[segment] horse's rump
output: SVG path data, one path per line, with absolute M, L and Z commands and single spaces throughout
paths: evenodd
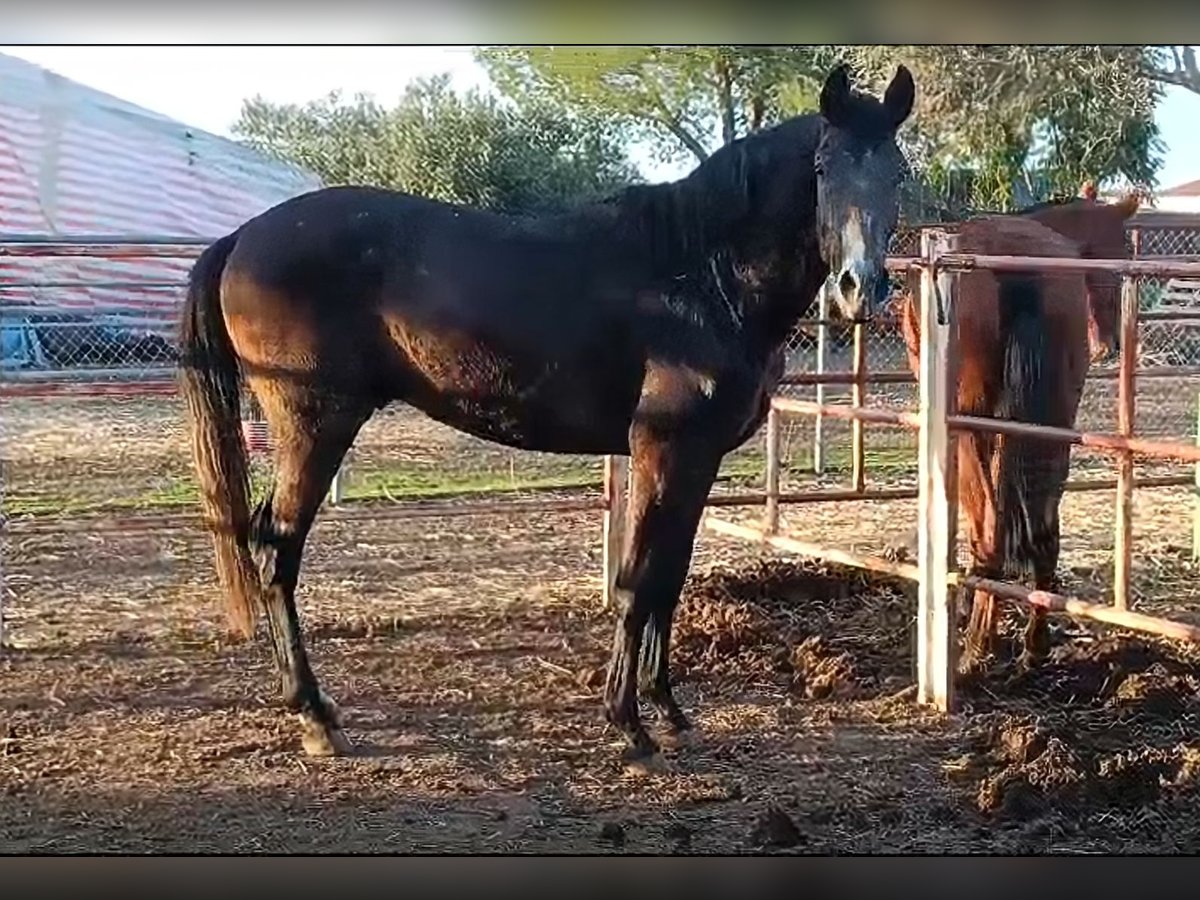
M 978 404 L 973 413 L 1033 424 L 1066 427 L 1073 425 L 1089 358 L 1087 330 L 1088 302 L 1086 282 L 1082 274 L 1050 271 L 996 272 L 975 269 L 959 278 L 957 302 L 961 355 L 960 406 Z M 1038 438 L 996 435 L 992 439 L 996 534 L 1005 566 L 1014 576 L 1029 572 L 1057 541 L 1057 509 L 1069 466 L 1070 446 Z M 1024 217 L 992 216 L 969 219 L 960 231 L 959 246 L 962 252 L 992 255 L 1075 258 L 1081 255 L 1078 244 L 1045 225 Z

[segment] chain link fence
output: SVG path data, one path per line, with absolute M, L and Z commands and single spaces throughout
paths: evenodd
M 37 393 L 37 386 L 100 385 L 118 386 L 173 379 L 177 323 L 192 259 L 207 242 L 193 238 L 73 238 L 65 242 L 46 237 L 0 235 L 0 366 L 8 392 Z

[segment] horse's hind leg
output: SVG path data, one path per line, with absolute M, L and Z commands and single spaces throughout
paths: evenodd
M 978 577 L 995 578 L 1000 572 L 1001 549 L 998 543 L 999 524 L 993 477 L 988 458 L 994 459 L 995 441 L 984 434 L 963 435 L 960 457 L 960 493 L 968 516 L 971 557 L 970 573 Z M 972 597 L 971 609 L 959 670 L 964 674 L 976 673 L 994 651 L 996 632 L 996 598 L 989 591 L 975 590 Z
M 676 730 L 684 730 L 689 724 L 672 696 L 669 681 L 669 645 L 672 619 L 691 559 L 696 534 L 708 494 L 720 464 L 721 453 L 699 442 L 686 444 L 635 425 L 633 439 L 633 469 L 630 496 L 630 525 L 615 591 L 619 615 L 605 689 L 605 707 L 608 720 L 623 732 L 630 744 L 629 758 L 636 759 L 653 756 L 659 748 L 645 730 L 638 713 L 639 662 L 642 667 L 641 684 L 659 711 Z M 644 632 L 653 645 L 642 660 L 641 652 Z
M 280 672 L 284 704 L 301 719 L 303 748 L 312 756 L 340 755 L 351 750 L 343 735 L 336 705 L 321 690 L 309 662 L 303 639 L 295 599 L 304 545 L 320 505 L 345 454 L 371 412 L 340 405 L 265 393 L 262 403 L 278 443 L 275 483 L 271 496 L 255 512 L 251 537 L 262 566 L 263 601 L 276 663 Z
M 1061 525 L 1060 508 L 1064 484 L 1069 474 L 1070 460 L 1070 448 L 1064 445 L 1046 451 L 1050 456 L 1050 462 L 1042 476 L 1046 485 L 1041 520 L 1034 519 L 1035 529 L 1032 541 L 1032 565 L 1035 590 L 1056 591 L 1058 587 L 1057 570 L 1061 545 Z M 1030 606 L 1028 620 L 1023 634 L 1021 666 L 1029 668 L 1049 652 L 1050 638 L 1047 613 L 1042 607 Z

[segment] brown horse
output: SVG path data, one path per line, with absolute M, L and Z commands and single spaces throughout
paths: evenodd
M 1085 196 L 1066 200 L 1052 200 L 1032 205 L 1011 214 L 1029 218 L 1053 229 L 1079 245 L 1080 257 L 1093 259 L 1123 259 L 1129 255 L 1126 222 L 1137 210 L 1141 199 L 1134 192 L 1113 204 L 1097 202 L 1085 185 Z M 1110 272 L 1090 272 L 1084 275 L 1088 290 L 1089 322 L 1089 342 L 1092 360 L 1099 361 L 1116 353 L 1119 348 L 1120 277 Z M 908 296 L 917 297 L 920 288 L 919 271 L 908 271 L 906 278 Z M 938 226 L 953 231 L 956 227 L 955 222 Z
M 822 87 L 819 113 L 797 117 L 724 146 L 679 182 L 630 188 L 604 201 L 554 215 L 511 217 L 367 187 L 329 188 L 293 198 L 261 214 L 205 250 L 193 269 L 181 332 L 183 382 L 206 515 L 213 522 L 217 567 L 233 621 L 250 635 L 256 611 L 264 611 L 287 706 L 302 719 L 307 752 L 328 755 L 349 750 L 334 704 L 320 689 L 305 650 L 294 599 L 305 540 L 342 457 L 375 409 L 403 401 L 458 430 L 511 447 L 560 453 L 632 456 L 629 523 L 616 588 L 618 615 L 604 696 L 607 719 L 626 736 L 634 759 L 657 751 L 637 711 L 639 688 L 673 732 L 690 727 L 672 694 L 668 671 L 671 624 L 704 507 L 723 456 L 758 430 L 780 373 L 784 342 L 829 276 L 846 317 L 859 321 L 880 304 L 887 287 L 886 248 L 895 227 L 904 161 L 894 137 L 915 101 L 912 77 L 901 67 L 881 100 L 852 91 L 847 67 L 838 67 Z M 243 378 L 261 405 L 277 446 L 272 496 L 249 513 L 246 460 L 238 423 Z
M 958 328 L 958 410 L 964 414 L 1064 427 L 1074 425 L 1089 364 L 1088 285 L 1083 274 L 1032 272 L 996 273 L 978 268 L 960 275 L 955 305 Z M 967 515 L 972 572 L 985 577 L 1021 578 L 1031 573 L 1036 589 L 1049 590 L 1055 582 L 1060 543 L 1059 505 L 1069 469 L 1070 444 L 969 431 L 958 433 L 958 492 L 960 505 Z M 996 255 L 1079 258 L 1081 246 L 1030 217 L 994 215 L 969 219 L 957 228 L 961 252 Z M 994 596 L 976 591 L 962 668 L 969 671 L 991 652 L 994 635 Z M 920 330 L 916 295 L 906 294 L 900 304 L 900 320 L 911 368 L 918 373 Z M 1033 608 L 1025 634 L 1023 660 L 1028 664 L 1045 650 L 1046 638 L 1045 612 Z
M 1140 198 L 1135 192 L 1113 204 L 1098 202 L 1091 196 L 1037 204 L 1018 211 L 1017 215 L 1028 217 L 1055 230 L 1078 244 L 1082 258 L 1103 259 L 1123 259 L 1129 255 L 1126 234 L 1126 222 L 1138 209 Z M 1120 276 L 1110 272 L 1090 272 L 1085 275 L 1089 298 L 1089 341 L 1093 362 L 1115 354 L 1119 347 Z

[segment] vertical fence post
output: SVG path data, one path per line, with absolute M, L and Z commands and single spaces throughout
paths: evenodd
M 857 321 L 853 327 L 853 348 L 852 371 L 855 378 L 852 384 L 851 403 L 852 407 L 860 407 L 864 405 L 867 372 L 865 324 Z M 862 493 L 865 489 L 865 422 L 855 418 L 852 422 L 851 443 L 852 467 L 852 490 Z
M 1136 387 L 1136 371 L 1138 355 L 1138 279 L 1127 275 L 1122 279 L 1120 321 L 1120 349 L 1118 379 L 1118 433 L 1125 438 L 1134 434 Z M 1134 470 L 1133 455 L 1128 451 L 1121 451 L 1117 458 L 1116 518 L 1114 544 L 1113 605 L 1120 610 L 1130 607 L 1131 579 Z
M 818 317 L 816 363 L 816 373 L 821 374 L 825 373 L 828 350 L 829 329 L 827 323 L 830 313 L 829 295 L 824 283 L 818 293 Z M 825 469 L 825 444 L 824 415 L 817 411 L 814 421 L 813 472 L 818 475 L 823 474 Z M 822 405 L 826 403 L 826 385 L 819 382 L 816 386 L 816 403 Z
M 623 548 L 628 504 L 628 486 L 629 458 L 625 456 L 604 456 L 604 483 L 605 509 L 603 515 L 603 556 L 604 582 L 602 596 L 602 608 L 611 609 Z
M 335 473 L 331 483 L 329 495 L 329 501 L 331 505 L 336 506 L 341 502 L 343 495 L 343 484 L 344 462 Z
M 941 231 L 924 230 L 921 236 L 921 253 L 924 263 L 921 276 L 919 479 L 918 611 L 917 626 L 918 702 L 949 712 L 954 708 L 953 681 L 957 651 L 953 590 L 948 575 L 956 567 L 957 503 L 957 462 L 954 441 L 946 418 L 954 412 L 956 347 L 955 276 L 940 279 L 932 264 L 953 246 L 955 238 Z
M 1192 554 L 1194 562 L 1200 562 L 1200 462 L 1196 462 L 1195 467 L 1195 478 L 1193 494 L 1193 545 Z M 1200 447 L 1200 392 L 1197 392 L 1197 401 L 1196 445 Z
M 1195 485 L 1192 489 L 1192 563 L 1200 563 L 1200 461 L 1195 466 Z M 1196 446 L 1200 446 L 1200 390 L 1196 394 Z
M 780 470 L 781 467 L 780 448 L 781 416 L 773 404 L 769 408 L 766 424 L 765 507 L 763 529 L 765 533 L 773 535 L 778 533 L 779 517 Z

